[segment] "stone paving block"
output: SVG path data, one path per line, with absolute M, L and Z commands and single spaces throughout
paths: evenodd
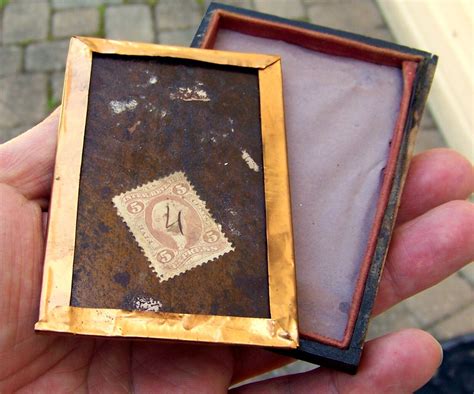
M 55 72 L 50 76 L 51 98 L 55 104 L 61 102 L 62 98 L 63 85 L 64 81 L 64 72 Z
M 183 29 L 191 27 L 197 28 L 201 20 L 202 14 L 200 8 L 195 0 L 160 0 L 155 9 L 155 20 L 159 31 L 168 30 Z
M 431 113 L 431 111 L 427 106 L 425 110 L 423 113 L 420 125 L 420 129 L 433 129 L 437 128 L 436 122 L 435 121 Z
M 99 6 L 105 4 L 120 4 L 124 1 L 120 0 L 52 0 L 52 6 L 56 9 L 73 8 L 84 7 Z
M 12 3 L 7 5 L 3 11 L 2 39 L 4 44 L 16 43 L 20 43 L 33 40 L 35 41 L 47 38 L 49 26 L 49 4 L 41 2 L 31 2 L 27 3 Z
M 69 40 L 64 40 L 62 41 L 55 41 L 32 44 L 27 47 L 25 55 L 25 69 L 28 71 L 55 71 L 64 69 L 66 61 L 67 53 L 69 44 Z
M 220 3 L 237 7 L 251 9 L 253 8 L 251 0 L 219 0 L 219 4 Z M 213 0 L 206 0 L 205 3 L 205 8 L 207 8 Z
M 474 262 L 471 262 L 470 264 L 465 267 L 460 271 L 460 275 L 472 285 L 470 286 L 474 286 Z
M 434 120 L 428 108 L 423 114 L 419 132 L 418 133 L 414 153 L 416 154 L 430 149 L 442 147 L 447 147 L 446 141 L 445 141 L 443 136 L 438 129 Z
M 320 25 L 369 36 L 370 37 L 393 41 L 392 37 L 375 3 L 371 0 L 347 0 L 339 2 L 322 2 L 308 7 L 308 15 L 311 22 Z
M 400 303 L 370 321 L 367 339 L 368 340 L 384 335 L 391 332 L 407 328 L 419 328 L 420 324 L 404 303 Z
M 185 46 L 189 46 L 193 38 L 195 33 L 195 28 L 180 30 L 168 31 L 158 32 L 158 42 L 162 44 L 169 45 Z
M 430 149 L 442 147 L 448 147 L 444 139 L 439 130 L 435 128 L 431 129 L 423 129 L 423 128 L 419 130 L 416 141 L 414 153 L 417 154 Z
M 320 4 L 335 3 L 348 3 L 352 0 L 301 0 L 303 4 L 308 5 Z
M 111 6 L 106 9 L 105 16 L 105 32 L 107 38 L 134 41 L 154 42 L 154 32 L 151 11 L 149 5 L 135 5 L 131 5 Z
M 255 5 L 255 9 L 260 12 L 268 13 L 282 17 L 293 19 L 298 19 L 306 17 L 306 13 L 301 1 L 289 0 L 254 0 Z
M 100 17 L 98 8 L 81 8 L 79 9 L 69 9 L 55 12 L 53 16 L 52 31 L 53 36 L 61 38 L 64 37 L 70 37 L 74 35 L 93 35 L 97 33 L 99 29 Z
M 408 309 L 416 316 L 417 320 L 421 322 L 424 328 L 430 326 L 465 306 L 474 302 L 474 294 L 473 290 L 467 282 L 456 273 L 439 284 L 407 300 L 405 303 Z
M 14 46 L 6 46 L 4 47 L 0 47 L 0 77 L 3 76 L 16 73 L 21 70 L 22 60 L 22 51 L 20 47 Z
M 9 4 L 27 4 L 36 3 L 34 4 L 42 3 L 49 4 L 49 0 L 7 0 L 5 1 Z
M 314 364 L 299 360 L 298 360 L 283 367 L 275 369 L 266 373 L 248 379 L 240 382 L 231 388 L 241 387 L 249 384 L 254 383 L 270 379 L 284 376 L 289 375 L 302 373 L 312 371 L 319 367 Z
M 18 136 L 28 130 L 35 125 L 36 121 L 35 123 L 27 124 L 17 127 L 10 129 L 8 129 L 2 130 L 0 126 L 0 144 L 1 144 L 10 140 Z
M 442 340 L 450 339 L 456 336 L 465 334 L 470 333 L 474 333 L 474 304 L 472 304 L 439 323 L 433 327 L 433 331 L 436 338 Z
M 45 116 L 47 108 L 47 79 L 46 74 L 21 74 L 0 78 L 0 139 L 4 140 L 12 135 L 11 130 L 16 128 L 18 133 L 23 125 L 26 127 L 40 120 Z

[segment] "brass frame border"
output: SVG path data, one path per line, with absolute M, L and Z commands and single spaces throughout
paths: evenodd
M 52 196 L 51 200 L 39 319 L 35 326 L 36 331 L 115 337 L 170 339 L 200 342 L 254 345 L 273 347 L 294 348 L 298 346 L 296 287 L 286 140 L 284 126 L 281 62 L 279 57 L 273 56 L 187 48 L 79 37 L 72 37 L 70 45 L 66 69 Z M 257 318 L 132 311 L 70 307 L 80 175 L 93 53 L 170 57 L 258 69 L 259 79 L 264 169 L 270 308 L 270 319 Z

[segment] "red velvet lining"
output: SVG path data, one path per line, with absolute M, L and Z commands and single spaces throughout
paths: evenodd
M 356 41 L 292 26 L 281 23 L 268 21 L 232 13 L 225 11 L 217 10 L 210 21 L 206 34 L 201 44 L 201 48 L 214 48 L 217 33 L 220 28 L 265 38 L 280 40 L 320 52 L 332 55 L 348 57 L 373 63 L 401 68 L 403 76 L 403 90 L 399 112 L 384 173 L 384 177 L 365 255 L 361 267 L 354 293 L 347 326 L 342 340 L 338 340 L 315 333 L 300 332 L 300 336 L 340 348 L 345 348 L 349 345 L 360 307 L 367 277 L 375 251 L 379 231 L 381 227 L 385 210 L 388 202 L 400 148 L 418 61 L 423 59 L 419 56 L 407 54 L 389 49 L 376 47 Z
M 280 40 L 310 49 L 316 51 L 338 56 L 343 56 L 378 64 L 390 66 L 402 67 L 402 62 L 407 61 L 420 61 L 422 56 L 407 54 L 390 49 L 377 47 L 366 44 L 356 41 L 320 32 L 305 29 L 276 22 L 258 19 L 221 10 L 217 10 L 214 14 L 208 26 L 208 28 L 201 44 L 201 48 L 213 48 L 215 43 L 216 35 L 219 28 L 227 29 L 246 34 L 266 38 Z

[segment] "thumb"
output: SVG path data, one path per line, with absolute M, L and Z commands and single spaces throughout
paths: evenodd
M 429 333 L 416 329 L 408 329 L 378 338 L 367 343 L 358 373 L 353 376 L 322 368 L 307 373 L 274 379 L 237 388 L 236 392 L 250 393 L 255 392 L 288 392 L 309 393 L 320 392 L 357 393 L 410 393 L 421 387 L 429 380 L 441 363 L 442 359 L 442 350 L 440 345 Z

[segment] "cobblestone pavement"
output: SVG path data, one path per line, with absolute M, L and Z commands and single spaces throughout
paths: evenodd
M 69 37 L 73 35 L 83 35 L 181 45 L 188 46 L 209 1 L 201 0 L 0 0 L 0 143 L 6 141 L 27 129 L 45 116 L 60 103 L 64 67 Z M 369 336 L 374 337 L 393 330 L 408 327 L 420 327 L 428 330 L 440 339 L 449 338 L 462 333 L 474 331 L 474 263 L 439 285 L 393 308 L 374 320 L 371 326 Z M 296 19 L 303 20 L 388 40 L 392 38 L 377 7 L 371 0 L 226 0 L 222 2 Z M 425 115 L 416 149 L 418 152 L 445 144 L 429 114 Z

